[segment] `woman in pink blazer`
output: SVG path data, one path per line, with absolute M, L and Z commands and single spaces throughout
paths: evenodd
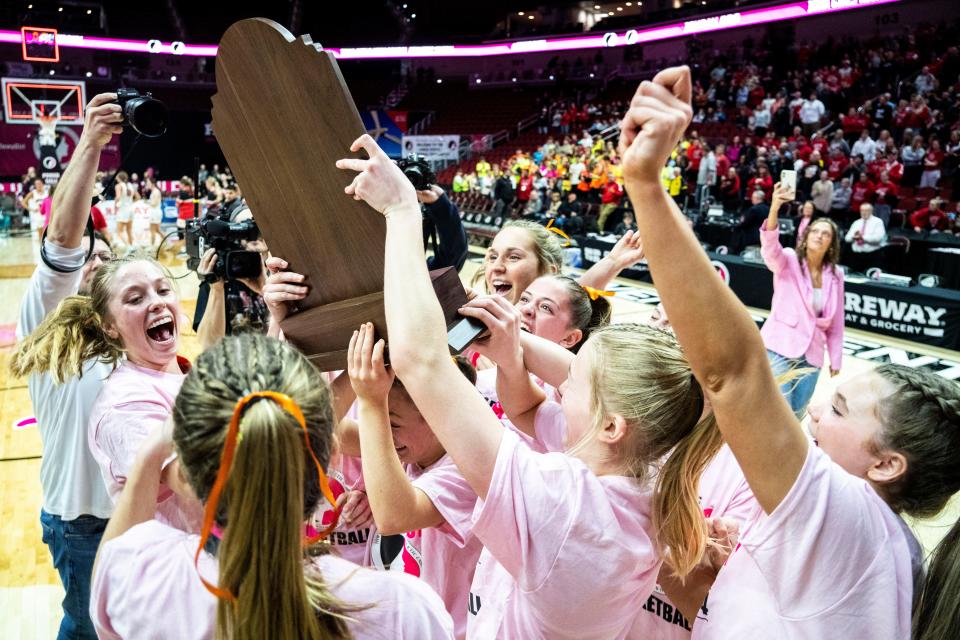
M 778 184 L 774 191 L 769 216 L 761 228 L 761 252 L 766 265 L 774 273 L 774 291 L 770 314 L 761 331 L 775 375 L 779 375 L 791 370 L 799 372 L 783 384 L 782 391 L 796 414 L 802 417 L 813 394 L 824 360 L 824 349 L 828 350 L 832 375 L 837 375 L 841 366 L 844 323 L 844 286 L 843 273 L 838 266 L 840 251 L 839 229 L 829 218 L 820 218 L 808 224 L 804 229 L 796 250 L 783 248 L 779 241 L 778 211 L 782 205 L 789 201 L 788 192 Z

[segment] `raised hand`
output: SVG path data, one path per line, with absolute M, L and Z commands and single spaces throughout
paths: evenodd
M 430 185 L 427 189 L 418 191 L 416 191 L 419 202 L 426 204 L 433 204 L 444 194 L 444 190 L 440 187 L 436 185 Z
M 360 326 L 359 330 L 353 333 L 348 348 L 348 373 L 351 384 L 359 400 L 374 403 L 385 403 L 395 377 L 393 370 L 386 367 L 384 363 L 384 355 L 385 343 L 383 339 L 375 340 L 373 324 L 368 322 Z
M 269 257 L 266 262 L 266 266 L 270 273 L 263 288 L 262 294 L 270 315 L 274 322 L 278 323 L 286 317 L 290 310 L 290 303 L 305 299 L 309 289 L 305 283 L 305 275 L 287 271 L 288 263 L 280 257 Z
M 630 230 L 618 241 L 610 252 L 607 257 L 614 261 L 621 270 L 635 264 L 644 258 L 643 243 L 639 233 L 632 230 Z
M 88 143 L 101 148 L 110 142 L 112 136 L 122 133 L 123 129 L 120 124 L 123 119 L 120 105 L 115 102 L 117 97 L 115 93 L 103 93 L 93 97 L 87 105 L 84 120 L 84 125 L 81 136 L 81 141 Z
M 489 336 L 475 341 L 471 346 L 478 352 L 502 366 L 507 366 L 518 363 L 522 366 L 523 359 L 520 338 L 521 316 L 519 310 L 505 298 L 497 295 L 475 297 L 458 310 L 462 315 L 478 319 L 485 324 L 489 331 Z
M 347 158 L 336 161 L 336 166 L 341 169 L 352 170 L 358 173 L 344 191 L 358 200 L 363 200 L 373 208 L 388 217 L 395 211 L 406 209 L 419 215 L 419 208 L 416 191 L 400 169 L 389 158 L 368 134 L 363 134 L 351 146 L 350 151 L 356 152 L 362 149 L 367 153 L 369 159 Z
M 659 180 L 659 174 L 692 118 L 691 99 L 691 80 L 689 67 L 683 66 L 665 69 L 656 75 L 652 81 L 644 81 L 640 85 L 621 124 L 619 150 L 622 157 L 623 173 L 625 180 L 633 182 Z

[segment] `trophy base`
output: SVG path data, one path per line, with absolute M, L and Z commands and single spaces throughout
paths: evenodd
M 383 291 L 315 307 L 294 314 L 281 321 L 281 328 L 287 340 L 304 353 L 320 371 L 346 370 L 348 342 L 353 331 L 363 323 L 372 321 L 377 336 L 387 338 Z M 430 272 L 433 287 L 443 310 L 448 332 L 448 345 L 453 356 L 459 354 L 487 329 L 478 321 L 458 315 L 458 309 L 466 303 L 466 295 L 458 274 L 451 266 Z

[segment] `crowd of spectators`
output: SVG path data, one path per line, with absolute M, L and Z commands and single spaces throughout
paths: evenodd
M 905 31 L 902 36 L 856 42 L 846 39 L 784 50 L 774 41 L 748 42 L 735 64 L 723 56 L 694 69 L 693 122 L 662 174 L 664 187 L 689 214 L 701 213 L 713 204 L 740 221 L 735 251 L 755 243 L 774 188 L 784 170 L 797 171 L 796 203 L 791 204 L 799 222 L 827 215 L 844 230 L 852 263 L 884 246 L 874 236 L 884 237 L 891 226 L 930 233 L 960 233 L 960 53 L 956 44 L 957 26 L 935 28 Z M 613 125 L 626 106 L 623 100 L 583 104 L 562 103 L 542 110 L 537 126 L 547 141 L 530 151 L 519 149 L 504 162 L 491 165 L 483 158 L 454 176 L 453 192 L 475 192 L 493 198 L 495 213 L 549 222 L 571 235 L 592 231 L 614 231 L 622 216 L 610 217 L 614 210 L 631 207 L 624 199 L 614 138 L 599 135 Z M 732 135 L 714 135 L 722 122 Z M 868 241 L 864 241 L 863 226 L 869 227 Z

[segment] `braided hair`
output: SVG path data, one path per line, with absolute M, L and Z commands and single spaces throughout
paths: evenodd
M 894 511 L 920 518 L 933 516 L 940 512 L 953 494 L 960 490 L 960 387 L 955 383 L 935 374 L 894 364 L 883 364 L 874 371 L 895 389 L 879 403 L 879 411 L 882 427 L 873 444 L 876 450 L 892 450 L 906 456 L 907 468 L 903 476 L 892 482 L 880 487 L 887 502 Z
M 242 437 L 219 504 L 216 522 L 225 529 L 217 554 L 220 586 L 236 594 L 237 604 L 218 600 L 216 637 L 237 640 L 256 640 L 267 637 L 319 640 L 342 640 L 352 637 L 347 625 L 351 615 L 364 607 L 340 602 L 310 557 L 327 549 L 303 547 L 302 540 L 305 520 L 316 511 L 321 494 L 318 477 L 300 427 L 293 417 L 274 403 L 263 401 L 250 405 L 239 422 Z M 201 355 L 185 379 L 174 405 L 174 440 L 184 472 L 196 495 L 205 503 L 215 483 L 228 426 L 238 399 L 254 391 L 276 391 L 290 396 L 302 410 L 311 447 L 321 466 L 327 467 L 334 448 L 331 390 L 304 356 L 285 343 L 255 334 L 227 337 Z

